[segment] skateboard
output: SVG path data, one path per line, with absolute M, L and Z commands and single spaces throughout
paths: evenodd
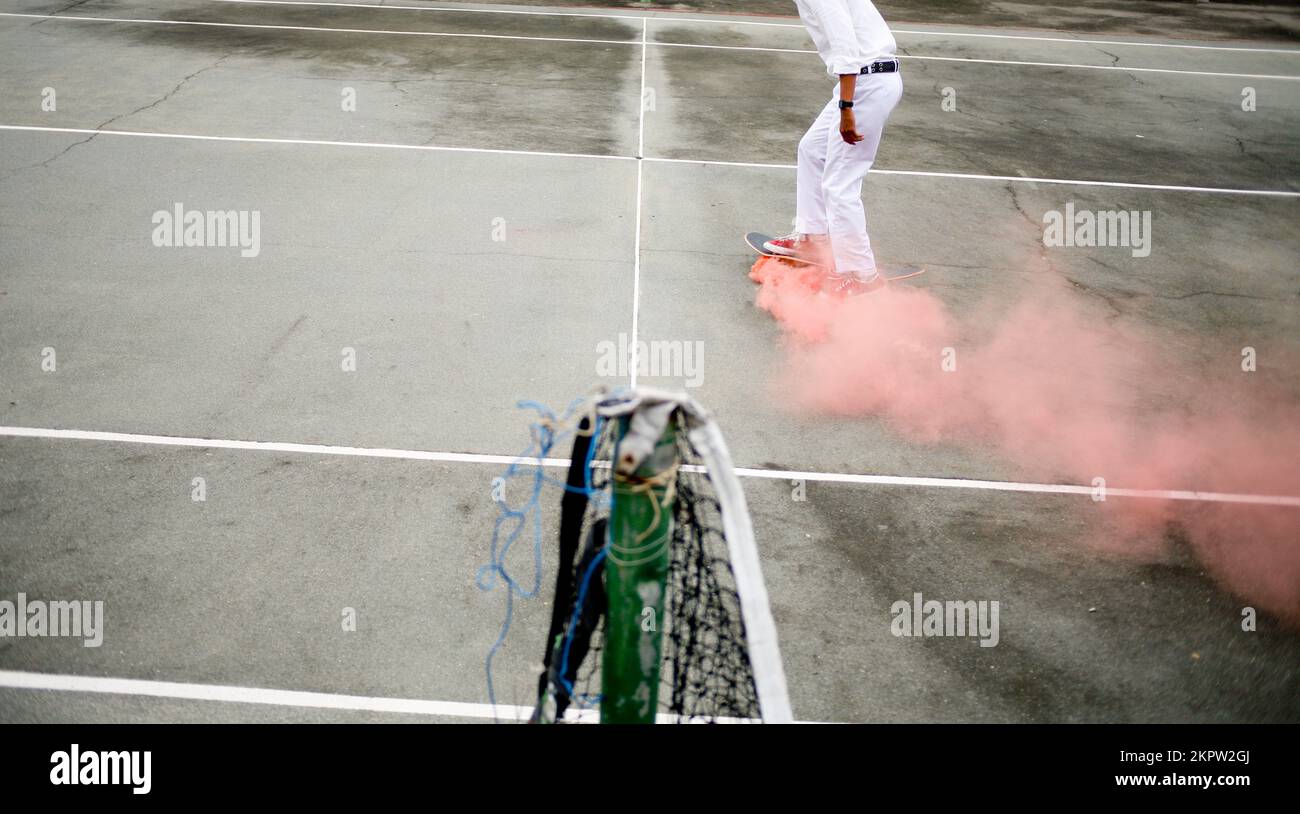
M 774 258 L 799 265 L 813 266 L 819 268 L 828 268 L 825 264 L 812 260 L 770 253 L 763 248 L 764 244 L 773 238 L 759 232 L 750 232 L 745 235 L 745 240 L 748 246 L 762 256 Z M 889 283 L 919 276 L 925 272 L 924 268 L 912 266 L 893 273 L 882 272 Z

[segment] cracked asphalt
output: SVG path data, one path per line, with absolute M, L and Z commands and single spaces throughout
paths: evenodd
M 135 23 L 0 16 L 0 125 L 260 139 L 232 141 L 0 129 L 0 425 L 510 455 L 527 444 L 521 397 L 561 406 L 597 382 L 598 345 L 632 331 L 637 164 L 638 143 L 641 20 L 147 0 L 4 0 L 0 13 L 134 19 Z M 915 33 L 899 36 L 906 92 L 886 131 L 876 169 L 932 174 L 873 174 L 863 194 L 882 261 L 928 267 L 921 284 L 965 317 L 1044 270 L 1065 277 L 1101 319 L 1133 326 L 1207 365 L 1249 343 L 1272 359 L 1300 353 L 1300 199 L 1289 197 L 947 177 L 935 173 L 1300 192 L 1300 81 L 1300 52 L 1292 51 L 1296 12 L 1189 8 L 1116 21 L 1117 1 L 1028 16 L 1005 3 L 905 4 Z M 0 595 L 105 600 L 106 644 L 98 650 L 60 639 L 0 639 L 0 669 L 470 702 L 486 702 L 482 660 L 501 623 L 502 597 L 475 589 L 494 521 L 493 466 L 0 436 Z M 1076 496 L 811 482 L 799 503 L 785 480 L 746 480 L 797 718 L 840 721 L 1300 721 L 1300 634 L 1264 614 L 1255 633 L 1240 631 L 1242 601 L 1213 582 L 1174 530 L 1143 559 L 1081 546 L 1079 540 L 1122 533 L 1117 520 Z M 904 439 L 879 422 L 791 414 L 771 388 L 783 357 L 778 327 L 754 306 L 743 232 L 781 229 L 790 217 L 794 173 L 781 167 L 643 162 L 639 336 L 705 343 L 704 384 L 693 393 L 717 414 L 738 466 L 1015 481 L 1017 468 L 991 451 Z M 652 18 L 646 55 L 645 156 L 789 165 L 799 136 L 832 90 L 816 55 L 743 48 L 808 49 L 801 30 Z M 389 716 L 0 688 L 0 721 L 387 720 Z M 932 596 L 1000 599 L 1002 644 L 985 650 L 968 640 L 901 640 L 889 635 L 889 604 L 917 590 Z M 1078 210 L 1152 210 L 1155 240 L 1150 258 L 1115 249 L 1044 251 L 1043 214 L 1072 202 Z M 258 211 L 261 250 L 155 248 L 152 217 L 178 205 Z M 496 671 L 500 701 L 527 705 L 550 608 L 523 602 Z M 958 36 L 993 31 L 1039 37 L 1044 28 L 1147 42 L 1231 45 L 1264 50 L 1206 50 Z M 588 157 L 371 148 L 305 141 L 537 151 Z M 1258 375 L 1300 397 L 1295 369 L 1263 366 Z M 340 609 L 357 610 L 358 630 L 340 630 Z M 207 501 L 191 501 L 193 478 L 205 478 Z M 340 370 L 343 350 L 356 352 L 356 372 Z M 57 351 L 57 371 L 41 369 L 45 348 Z

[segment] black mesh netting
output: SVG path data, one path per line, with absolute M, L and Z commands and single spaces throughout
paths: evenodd
M 662 663 L 658 710 L 672 721 L 701 722 L 759 719 L 760 711 L 748 654 L 738 594 L 728 555 L 718 501 L 679 415 L 677 433 L 680 463 L 675 486 L 674 523 L 662 632 Z M 596 717 L 601 689 L 602 628 L 606 604 L 602 552 L 606 539 L 615 427 L 611 420 L 597 437 L 577 438 L 561 520 L 560 566 L 545 670 L 539 681 L 538 715 L 555 718 Z M 591 495 L 580 494 L 589 481 Z M 585 460 L 594 462 L 585 474 Z

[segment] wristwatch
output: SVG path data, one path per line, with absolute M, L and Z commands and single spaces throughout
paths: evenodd
M 840 110 L 845 110 L 853 108 L 854 102 L 850 101 L 839 100 L 838 105 Z

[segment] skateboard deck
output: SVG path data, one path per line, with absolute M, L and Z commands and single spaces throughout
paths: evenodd
M 764 244 L 773 238 L 761 232 L 750 232 L 745 235 L 745 241 L 750 248 L 762 256 L 769 257 L 799 265 L 827 268 L 825 264 L 812 260 L 771 253 L 763 248 Z M 903 280 L 919 276 L 925 272 L 925 268 L 915 267 L 905 267 L 899 270 L 890 272 L 882 272 L 887 280 L 891 282 Z

